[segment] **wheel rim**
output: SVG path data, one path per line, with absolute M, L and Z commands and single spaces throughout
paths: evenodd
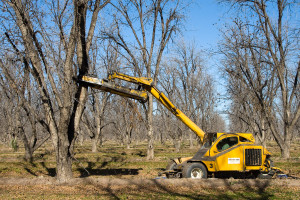
M 197 179 L 201 179 L 203 176 L 203 171 L 201 169 L 197 168 L 196 168 L 192 170 L 191 173 L 191 178 Z

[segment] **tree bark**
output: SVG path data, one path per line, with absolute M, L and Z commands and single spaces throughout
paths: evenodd
M 148 102 L 147 119 L 147 127 L 148 125 L 147 134 L 148 141 L 147 154 L 147 160 L 151 160 L 154 159 L 154 143 L 153 126 L 153 98 L 150 94 Z
M 281 151 L 281 157 L 285 159 L 290 158 L 290 144 L 286 144 L 280 149 Z

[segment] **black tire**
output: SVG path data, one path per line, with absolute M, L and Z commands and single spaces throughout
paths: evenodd
M 183 168 L 182 174 L 183 178 L 203 179 L 206 179 L 207 177 L 207 170 L 205 166 L 201 163 L 187 163 Z
M 272 176 L 268 174 L 260 174 L 256 177 L 259 179 L 272 179 Z
M 176 166 L 177 165 L 176 162 L 172 161 L 170 161 L 166 167 L 166 170 L 174 170 L 174 169 Z
M 175 170 L 173 169 L 177 166 L 176 162 L 172 161 L 170 161 L 166 167 L 166 170 Z M 171 178 L 173 176 L 170 176 L 167 172 L 166 176 L 167 178 Z

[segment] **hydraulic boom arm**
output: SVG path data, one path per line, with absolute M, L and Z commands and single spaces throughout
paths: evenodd
M 138 90 L 125 87 L 121 86 L 118 85 L 113 82 L 103 79 L 99 79 L 94 77 L 88 76 L 84 76 L 78 81 L 85 84 L 86 84 L 90 87 L 96 89 L 101 90 L 122 96 L 135 99 L 140 101 L 143 102 L 147 102 L 147 100 L 148 96 L 146 91 L 142 90 Z
M 134 77 L 124 74 L 117 72 L 113 72 L 108 76 L 108 80 L 106 81 L 100 79 L 87 76 L 83 76 L 80 81 L 87 84 L 91 87 L 109 92 L 123 96 L 139 100 L 145 102 L 147 95 L 146 90 L 150 93 L 161 103 L 169 110 L 196 134 L 200 137 L 202 142 L 205 134 L 203 130 L 199 128 L 196 124 L 181 111 L 173 105 L 173 103 L 167 98 L 165 94 L 161 92 L 152 84 L 153 80 L 151 78 L 139 77 Z M 133 83 L 141 86 L 144 90 L 138 90 L 116 85 L 114 82 L 114 79 L 117 79 Z

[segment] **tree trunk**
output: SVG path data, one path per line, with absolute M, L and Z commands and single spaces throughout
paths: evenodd
M 193 134 L 189 129 L 188 133 L 189 131 L 189 143 L 190 149 L 194 148 L 194 143 L 193 145 L 194 140 L 193 136 L 194 132 Z
M 174 142 L 175 152 L 178 153 L 180 152 L 181 144 L 181 140 L 180 139 L 176 139 L 172 142 Z
M 160 142 L 163 146 L 165 144 L 165 140 L 163 134 L 164 136 L 164 131 L 160 131 Z
M 126 149 L 130 149 L 130 145 L 131 141 L 130 143 L 130 137 L 128 132 L 126 135 Z
M 266 149 L 267 143 L 267 139 L 266 141 L 267 136 L 267 132 L 265 126 L 265 121 L 263 115 L 261 118 L 261 138 L 263 147 L 265 147 Z
M 285 159 L 290 158 L 290 145 L 287 144 L 285 145 L 281 148 L 281 157 Z
M 33 162 L 33 151 L 30 150 L 32 149 L 27 149 L 27 151 L 25 147 L 25 156 L 24 157 L 25 161 L 29 162 Z
M 97 143 L 96 139 L 93 139 L 92 142 L 92 152 L 95 153 L 97 152 Z
M 263 140 L 262 142 L 262 146 L 265 148 L 267 148 L 267 140 Z
M 93 138 L 92 143 L 92 152 L 94 153 L 98 152 L 97 147 L 99 143 L 101 135 L 101 131 L 99 127 L 99 131 L 98 129 L 97 132 L 95 136 L 95 138 Z
M 20 109 L 18 109 L 16 115 L 17 115 L 16 124 L 18 129 L 18 133 L 19 137 L 21 137 L 22 140 L 24 145 L 25 153 L 24 157 L 25 161 L 30 162 L 32 162 L 33 158 L 32 156 L 33 154 L 33 149 L 32 149 L 30 144 L 27 138 L 23 127 L 20 120 L 20 113 L 19 115 Z
M 72 178 L 73 178 L 72 169 L 72 159 L 68 152 L 67 147 L 61 143 L 60 143 L 58 147 L 58 153 L 59 155 L 57 157 L 56 173 L 57 181 L 60 183 L 64 183 L 68 181 Z
M 99 140 L 99 147 L 103 147 L 103 135 L 101 133 Z
M 72 178 L 73 178 L 72 169 L 72 160 L 74 153 L 74 144 L 75 136 L 74 123 L 75 117 L 75 112 L 73 112 L 70 117 L 69 115 L 69 111 L 68 107 L 65 107 L 60 109 L 60 119 L 59 123 L 60 125 L 58 129 L 58 138 L 57 149 L 56 153 L 57 153 L 56 159 L 57 163 L 56 172 L 57 181 L 60 183 L 64 183 L 68 181 Z
M 25 154 L 24 157 L 25 161 L 30 162 L 34 161 L 33 160 L 33 149 L 29 143 L 29 142 L 26 136 L 24 131 L 22 129 L 21 133 L 18 133 L 21 135 L 23 142 L 25 150 Z
M 22 140 L 24 145 L 25 153 L 24 157 L 25 161 L 30 162 L 34 161 L 33 160 L 33 150 L 30 145 L 27 139 L 24 131 L 23 128 L 18 127 L 20 128 L 18 128 L 19 130 L 19 134 L 22 138 Z M 23 129 L 21 130 L 19 129 Z
M 147 156 L 147 160 L 151 160 L 154 159 L 154 145 L 153 128 L 153 98 L 150 94 L 149 98 L 148 105 L 147 117 L 148 129 L 147 137 L 148 135 L 148 139 Z

